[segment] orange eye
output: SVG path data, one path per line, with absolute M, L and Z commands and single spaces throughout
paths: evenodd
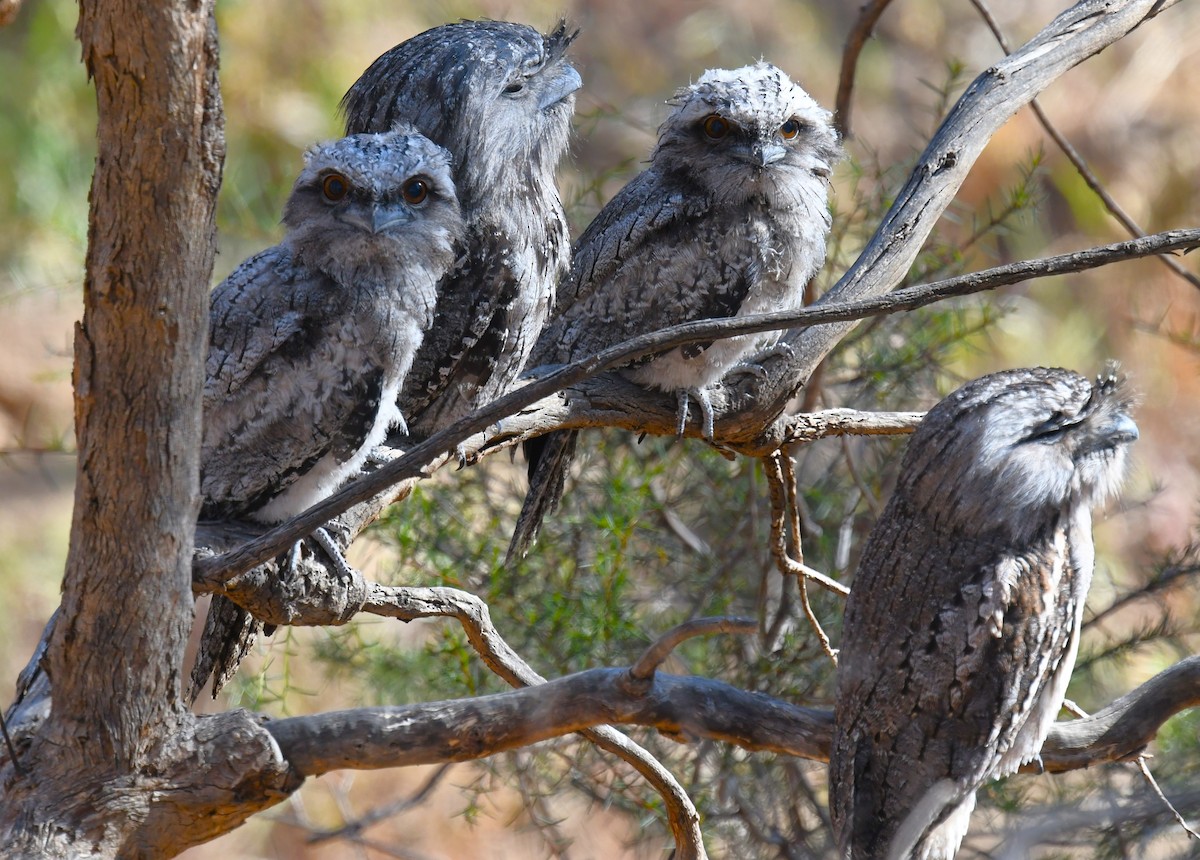
M 332 202 L 337 202 L 346 197 L 350 190 L 350 185 L 347 179 L 342 175 L 335 173 L 331 173 L 324 178 L 321 185 L 322 191 L 326 199 Z
M 404 185 L 401 192 L 403 197 L 406 202 L 412 205 L 418 205 L 424 202 L 428 196 L 428 186 L 426 181 L 420 178 L 411 178 Z
M 705 134 L 710 138 L 716 140 L 720 139 L 726 136 L 732 128 L 732 123 L 717 114 L 710 114 L 702 121 L 702 128 Z
M 791 140 L 797 137 L 802 128 L 801 122 L 793 117 L 784 123 L 780 128 L 780 133 L 785 140 Z

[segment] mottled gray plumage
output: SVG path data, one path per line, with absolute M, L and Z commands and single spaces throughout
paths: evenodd
M 391 49 L 372 64 L 343 98 L 347 132 L 385 131 L 398 122 L 407 122 L 452 153 L 453 173 L 467 228 L 459 265 L 440 285 L 436 321 L 419 351 L 399 401 L 413 433 L 425 437 L 509 390 L 522 369 L 552 307 L 555 286 L 569 265 L 570 234 L 555 182 L 555 170 L 566 149 L 579 75 L 564 56 L 573 35 L 562 24 L 545 37 L 526 25 L 495 21 L 466 21 L 432 28 Z
M 247 518 L 270 523 L 282 521 L 312 506 L 357 472 L 369 452 L 402 418 L 396 398 L 424 335 L 432 323 L 439 282 L 452 265 L 463 227 L 446 151 L 408 128 L 385 134 L 352 136 L 311 148 L 284 210 L 285 240 L 245 261 L 211 293 L 210 342 L 203 399 L 203 435 L 201 459 L 202 519 Z M 208 650 L 231 649 L 221 673 L 231 672 L 254 631 L 254 621 L 223 598 L 215 598 L 204 640 Z M 193 680 L 201 686 L 212 668 L 199 665 Z
M 840 655 L 830 782 L 830 809 L 841 857 L 856 860 L 950 860 L 965 834 L 976 791 L 986 781 L 1009 774 L 1036 757 L 1061 707 L 1076 656 L 1083 608 L 1093 569 L 1091 509 L 1119 487 L 1128 445 L 1138 437 L 1122 384 L 1110 374 L 1092 382 L 1068 370 L 1037 368 L 996 373 L 967 384 L 932 408 L 909 442 L 893 495 L 867 541 L 847 602 Z
M 628 184 L 608 203 L 576 243 L 571 272 L 558 291 L 560 310 L 539 340 L 531 364 L 565 363 L 639 335 L 687 321 L 800 308 L 805 285 L 824 263 L 830 220 L 827 193 L 830 171 L 841 152 L 830 114 L 774 65 L 761 62 L 741 69 L 708 71 L 693 85 L 678 91 L 647 169 Z M 754 335 L 685 346 L 662 352 L 621 371 L 633 383 L 679 395 L 681 427 L 686 420 L 689 395 L 700 404 L 705 435 L 712 435 L 708 389 L 757 350 L 774 343 L 772 336 Z M 510 557 L 525 550 L 545 514 L 558 500 L 575 442 L 574 432 L 551 434 L 529 446 L 531 487 L 510 548 Z

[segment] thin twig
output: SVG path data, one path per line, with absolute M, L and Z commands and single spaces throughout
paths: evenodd
M 1190 839 L 1200 840 L 1200 835 L 1190 827 L 1184 818 L 1163 792 L 1149 768 L 1146 755 L 1140 755 L 1134 762 L 1153 791 L 1174 817 L 1183 830 L 1187 833 Z
M 17 774 L 23 777 L 26 773 L 18 758 L 15 747 L 9 733 L 6 721 L 2 712 L 0 712 L 0 729 L 13 767 Z
M 1035 97 L 1029 105 L 1042 127 L 1071 163 L 1090 190 L 1101 200 L 1107 210 L 1125 229 L 1131 236 L 1142 237 L 1147 234 L 1107 191 L 1097 176 L 1093 173 L 1080 153 L 1050 120 Z M 983 18 L 1005 55 L 1011 54 L 1011 49 L 996 20 L 984 0 L 969 0 Z M 1161 256 L 1160 260 L 1177 275 L 1196 288 L 1200 288 L 1200 278 L 1171 257 Z
M 788 554 L 787 541 L 787 491 L 783 476 L 782 467 L 778 461 L 781 455 L 777 454 L 764 458 L 764 471 L 769 483 L 772 509 L 771 526 L 771 551 L 782 574 L 810 579 L 828 590 L 843 596 L 849 595 L 849 589 L 837 581 L 793 558 Z
M 454 588 L 388 588 L 373 584 L 363 610 L 408 621 L 420 618 L 451 617 L 459 621 L 473 647 L 490 669 L 513 687 L 530 687 L 545 684 L 546 680 L 529 666 L 507 643 L 492 624 L 487 604 L 474 594 Z M 578 733 L 594 744 L 626 761 L 652 785 L 662 798 L 676 845 L 676 856 L 681 860 L 707 860 L 699 827 L 699 814 L 690 798 L 671 773 L 651 753 L 611 726 L 599 726 Z
M 792 604 L 790 588 L 795 582 L 807 601 L 806 581 L 804 577 L 790 577 L 779 555 L 788 556 L 787 537 L 789 503 L 780 474 L 780 451 L 761 459 L 768 486 L 769 506 L 770 550 L 775 563 L 774 569 L 764 569 L 759 595 L 758 612 L 760 627 L 760 641 L 765 652 L 772 653 L 777 650 L 784 636 L 792 627 Z M 776 589 L 778 589 L 778 606 L 771 606 Z M 793 512 L 793 529 L 799 513 Z M 802 549 L 799 558 L 802 563 Z
M 871 0 L 861 8 L 859 16 L 847 37 L 847 41 L 843 51 L 838 87 L 835 102 L 835 128 L 843 139 L 851 138 L 850 117 L 850 109 L 858 59 L 866 43 L 873 33 L 876 24 L 892 0 Z
M 1132 763 L 1136 766 L 1151 789 L 1173 816 L 1190 838 L 1200 840 L 1200 835 L 1188 825 L 1184 818 L 1164 793 L 1149 768 L 1148 756 L 1144 753 L 1137 756 Z M 1065 699 L 1062 707 L 1078 718 L 1088 718 L 1090 715 L 1080 707 L 1073 700 Z
M 1161 602 L 1165 599 L 1161 593 L 1200 574 L 1200 563 L 1170 565 L 1159 571 L 1152 580 L 1138 589 L 1121 595 L 1106 607 L 1096 613 L 1084 622 L 1084 629 L 1102 623 L 1110 617 L 1136 601 L 1147 599 L 1155 599 Z
M 410 796 L 386 805 L 371 810 L 338 828 L 312 832 L 306 841 L 310 844 L 344 838 L 350 839 L 358 837 L 364 830 L 382 821 L 396 816 L 425 802 L 455 762 L 448 762 L 439 766 L 435 770 L 417 791 Z
M 756 620 L 734 617 L 711 617 L 705 618 L 693 619 L 678 625 L 661 636 L 645 650 L 629 671 L 630 678 L 636 681 L 648 681 L 652 679 L 656 671 L 669 656 L 682 642 L 695 637 L 719 634 L 753 634 L 759 629 Z
M 797 563 L 801 569 L 808 569 L 804 562 L 798 491 L 794 461 L 790 454 L 781 450 L 777 458 L 781 467 L 780 474 L 785 491 L 787 508 L 790 513 L 789 548 L 788 557 Z M 801 606 L 824 652 L 837 667 L 837 653 L 811 605 L 807 586 L 808 576 L 800 576 L 798 581 Z

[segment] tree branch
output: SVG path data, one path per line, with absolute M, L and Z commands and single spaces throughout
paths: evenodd
M 341 768 L 369 769 L 476 759 L 605 723 L 654 727 L 674 738 L 719 740 L 753 751 L 767 751 L 817 761 L 828 761 L 834 719 L 831 710 L 798 706 L 709 679 L 656 673 L 646 684 L 630 685 L 628 668 L 605 668 L 584 671 L 529 689 L 467 699 L 400 707 L 361 709 L 271 721 L 265 725 L 294 769 L 310 776 Z M 1200 657 L 1191 657 L 1168 669 L 1089 718 L 1055 723 L 1041 753 L 1046 772 L 1059 773 L 1135 757 L 1172 715 L 1200 704 Z M 1022 772 L 1037 772 L 1032 764 Z
M 1116 41 L 1179 0 L 1135 0 L 1131 2 L 1083 0 L 1059 15 L 1029 42 L 977 77 L 960 97 L 921 156 L 909 178 L 859 258 L 817 305 L 856 300 L 886 293 L 902 281 L 935 223 L 954 196 L 990 138 L 1011 116 L 1063 73 Z M 764 409 L 773 404 L 778 412 L 823 359 L 853 326 L 844 324 L 794 333 L 787 339 L 795 353 L 782 372 L 792 386 L 781 382 L 770 391 L 758 391 Z
M 661 636 L 647 648 L 639 659 L 629 670 L 629 676 L 632 681 L 642 683 L 652 679 L 662 664 L 679 645 L 691 638 L 717 634 L 736 634 L 747 635 L 756 633 L 758 629 L 757 622 L 751 619 L 728 617 L 696 618 L 678 625 Z
M 1101 201 L 1109 213 L 1132 237 L 1143 237 L 1147 234 L 1107 191 L 1097 176 L 1091 171 L 1083 157 L 1050 120 L 1037 99 L 1032 99 L 1029 106 L 1043 129 L 1073 166 L 1086 185 Z M 985 0 L 970 0 L 1004 52 L 1010 53 L 1009 45 Z M 1159 260 L 1173 272 L 1193 286 L 1200 289 L 1200 277 L 1190 272 L 1172 257 L 1162 256 Z
M 1180 711 L 1200 705 L 1200 656 L 1193 656 L 1180 661 L 1106 707 L 1086 718 L 1056 723 L 1043 751 L 1043 759 L 1046 769 L 1051 772 L 1060 772 L 1082 768 L 1101 762 L 1119 761 L 1135 757 L 1152 740 L 1163 723 Z
M 511 648 L 491 623 L 488 605 L 474 594 L 453 588 L 390 588 L 373 584 L 364 610 L 406 621 L 431 617 L 453 617 L 461 623 L 471 644 L 489 668 L 509 684 L 518 687 L 541 687 L 547 682 Z M 673 776 L 652 754 L 612 727 L 593 723 L 591 727 L 579 727 L 580 734 L 598 747 L 623 759 L 648 781 L 663 799 L 669 824 L 676 843 L 676 853 L 680 860 L 707 860 L 699 825 L 699 815 L 686 792 Z
M 892 0 L 870 0 L 861 8 L 859 16 L 847 37 L 846 44 L 843 51 L 837 92 L 835 100 L 835 126 L 840 136 L 844 139 L 852 137 L 850 120 L 851 114 L 852 95 L 858 60 L 864 46 L 871 36 L 879 19 Z

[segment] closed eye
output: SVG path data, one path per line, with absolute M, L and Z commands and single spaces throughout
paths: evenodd
M 1036 426 L 1024 440 L 1025 442 L 1050 441 L 1067 431 L 1074 428 L 1084 421 L 1086 416 L 1082 414 L 1068 415 L 1057 409 L 1049 416 L 1047 420 Z

